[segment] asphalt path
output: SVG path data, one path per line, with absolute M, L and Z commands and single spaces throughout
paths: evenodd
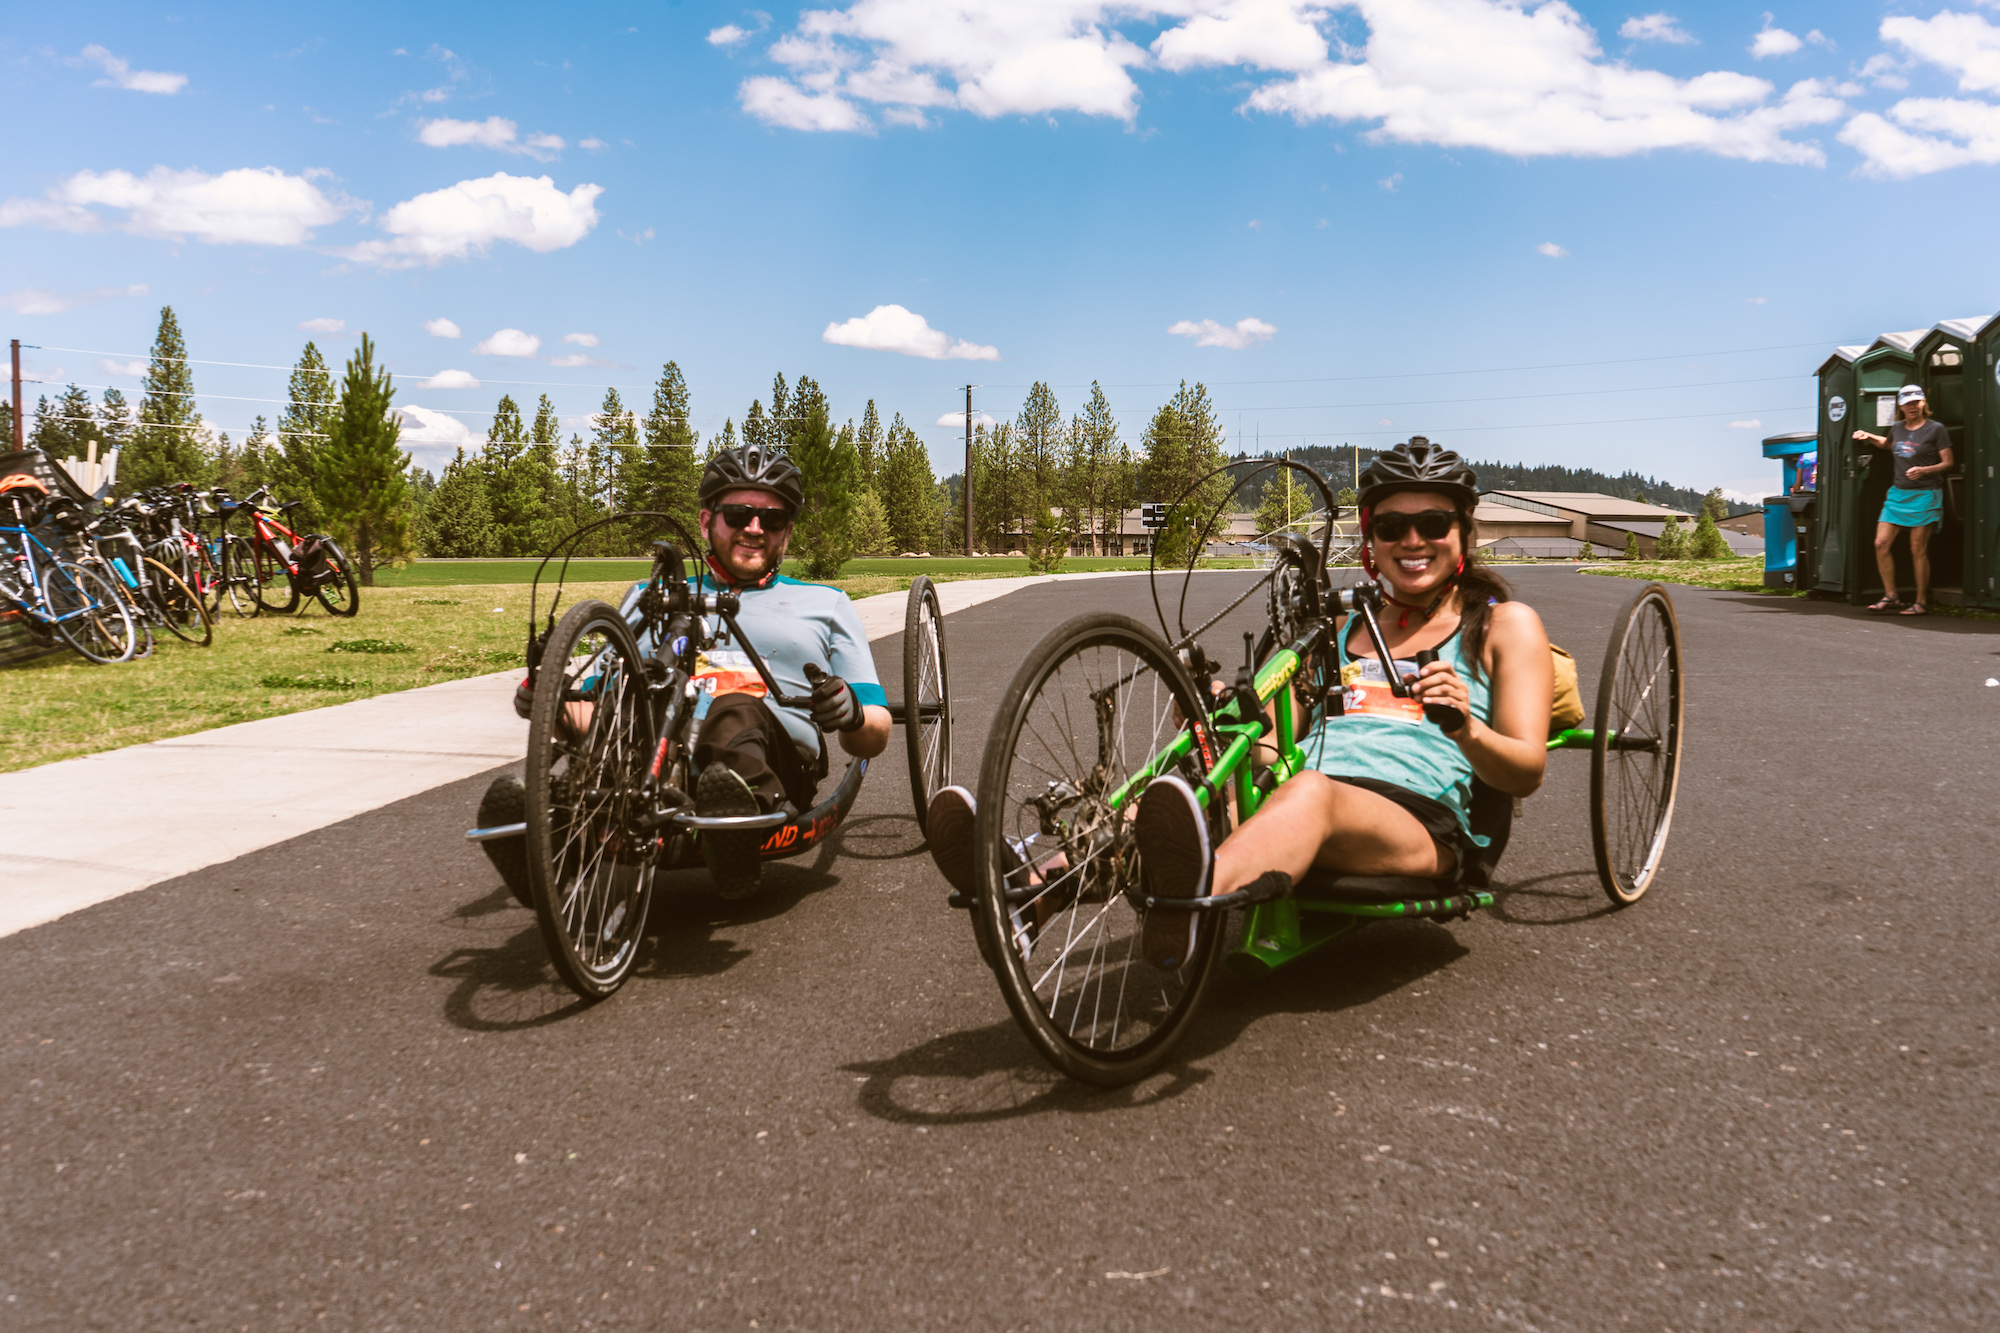
M 1691 676 L 1686 767 L 1673 839 L 1656 889 L 1635 908 L 1611 911 L 1590 869 L 1586 756 L 1560 754 L 1516 827 L 1497 908 L 1465 922 L 1380 924 L 1260 982 L 1224 974 L 1171 1066 L 1131 1090 L 1090 1093 L 1051 1074 L 1017 1032 L 919 843 L 898 748 L 879 762 L 843 835 L 818 861 L 773 866 L 760 900 L 723 905 L 691 874 L 668 879 L 638 975 L 611 1002 L 583 1007 L 554 981 L 533 923 L 462 837 L 484 778 L 454 784 L 0 941 L 0 1328 L 1105 1328 L 1914 1329 L 2000 1324 L 1993 921 L 2000 637 L 1969 621 L 1889 622 L 1795 601 L 1676 589 Z M 1027 589 L 949 619 L 960 774 L 971 773 L 995 702 L 1029 642 L 1059 619 L 1094 607 L 1141 613 L 1143 585 L 1110 579 Z M 1593 683 L 1608 625 L 1636 584 L 1534 569 L 1517 582 Z M 1216 608 L 1246 576 L 1200 579 L 1196 608 Z M 895 638 L 874 645 L 885 674 L 901 660 Z

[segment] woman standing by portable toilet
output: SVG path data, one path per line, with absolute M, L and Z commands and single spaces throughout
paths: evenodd
M 1883 334 L 1853 361 L 1854 406 L 1848 411 L 1837 461 L 1822 450 L 1819 469 L 1820 531 L 1826 541 L 1839 543 L 1836 551 L 1822 546 L 1817 591 L 1837 593 L 1854 606 L 1874 602 L 1883 595 L 1874 552 L 1877 525 L 1894 476 L 1890 456 L 1853 438 L 1856 430 L 1881 435 L 1891 430 L 1898 418 L 1897 395 L 1915 376 L 1914 348 L 1929 330 Z M 1899 546 L 1896 557 L 1899 580 L 1914 582 L 1907 553 Z M 1837 499 L 1828 492 L 1837 487 Z

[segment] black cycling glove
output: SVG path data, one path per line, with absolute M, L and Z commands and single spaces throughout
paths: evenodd
M 814 670 L 807 672 L 813 683 L 811 716 L 814 723 L 823 731 L 852 732 L 864 724 L 863 708 L 853 690 L 843 678 Z

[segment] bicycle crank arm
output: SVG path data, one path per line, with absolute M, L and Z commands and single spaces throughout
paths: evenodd
M 466 832 L 467 840 L 477 842 L 493 841 L 513 837 L 525 836 L 526 826 L 525 822 L 511 824 L 471 829 Z

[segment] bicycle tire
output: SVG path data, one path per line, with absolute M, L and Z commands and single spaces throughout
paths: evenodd
M 524 784 L 529 885 L 544 941 L 558 974 L 579 996 L 592 1001 L 608 997 L 624 983 L 635 963 L 650 903 L 659 838 L 632 831 L 654 746 L 650 695 L 636 640 L 615 607 L 593 599 L 570 609 L 546 643 L 533 697 Z M 569 705 L 593 704 L 586 722 Z
M 1226 923 L 1222 913 L 1201 914 L 1187 962 L 1168 972 L 1155 969 L 1138 954 L 1145 914 L 1132 901 L 1144 889 L 1129 819 L 1103 799 L 1107 786 L 1123 782 L 1182 732 L 1181 718 L 1193 718 L 1199 743 L 1175 771 L 1198 782 L 1204 766 L 1192 756 L 1216 753 L 1194 683 L 1181 663 L 1146 625 L 1119 614 L 1090 614 L 1060 624 L 1028 653 L 1004 695 L 987 740 L 978 788 L 975 853 L 978 926 L 999 945 L 996 975 L 1009 1008 L 1035 1048 L 1056 1068 L 1080 1082 L 1109 1088 L 1141 1079 L 1166 1059 L 1191 1024 L 1220 954 Z M 1043 871 L 1034 893 L 1009 903 L 1003 862 L 1018 865 L 1021 852 Z M 1220 801 L 1211 813 L 1211 836 L 1218 843 L 1227 826 L 1226 807 Z M 1093 763 L 1074 744 L 1094 729 L 1098 739 Z
M 1654 582 L 1639 591 L 1613 626 L 1599 682 L 1591 757 L 1591 808 L 1593 848 L 1601 885 L 1615 906 L 1627 906 L 1642 897 L 1655 880 L 1669 831 L 1677 790 L 1685 705 L 1679 624 L 1666 588 Z
M 286 563 L 279 559 L 275 551 L 265 542 L 254 542 L 249 547 L 255 578 L 252 594 L 260 610 L 278 614 L 290 614 L 298 611 L 302 599 Z
M 951 783 L 952 760 L 950 695 L 943 617 L 934 585 L 926 576 L 918 575 L 910 587 L 903 640 L 904 730 L 911 788 L 919 829 L 927 834 L 928 805 L 937 792 Z
M 139 588 L 127 585 L 124 578 L 108 559 L 99 552 L 85 556 L 76 562 L 96 575 L 123 609 L 133 628 L 134 644 L 129 660 L 143 660 L 150 657 L 156 645 L 150 618 Z
M 344 551 L 332 537 L 325 537 L 326 569 L 315 582 L 314 595 L 329 614 L 338 617 L 353 617 L 358 613 L 360 602 L 358 586 L 353 573 L 351 562 Z
M 223 545 L 220 590 L 217 595 L 218 607 L 225 596 L 238 618 L 252 618 L 258 615 L 261 609 L 256 597 L 256 571 L 247 545 L 241 538 L 229 537 Z
M 77 653 L 98 664 L 112 664 L 130 659 L 136 649 L 137 635 L 130 616 L 123 603 L 98 575 L 75 564 L 63 561 L 46 571 L 43 582 L 44 595 L 57 632 Z
M 162 626 L 182 640 L 203 647 L 211 646 L 213 639 L 213 622 L 201 600 L 171 568 L 152 556 L 144 560 L 152 586 L 149 590 L 152 614 Z

